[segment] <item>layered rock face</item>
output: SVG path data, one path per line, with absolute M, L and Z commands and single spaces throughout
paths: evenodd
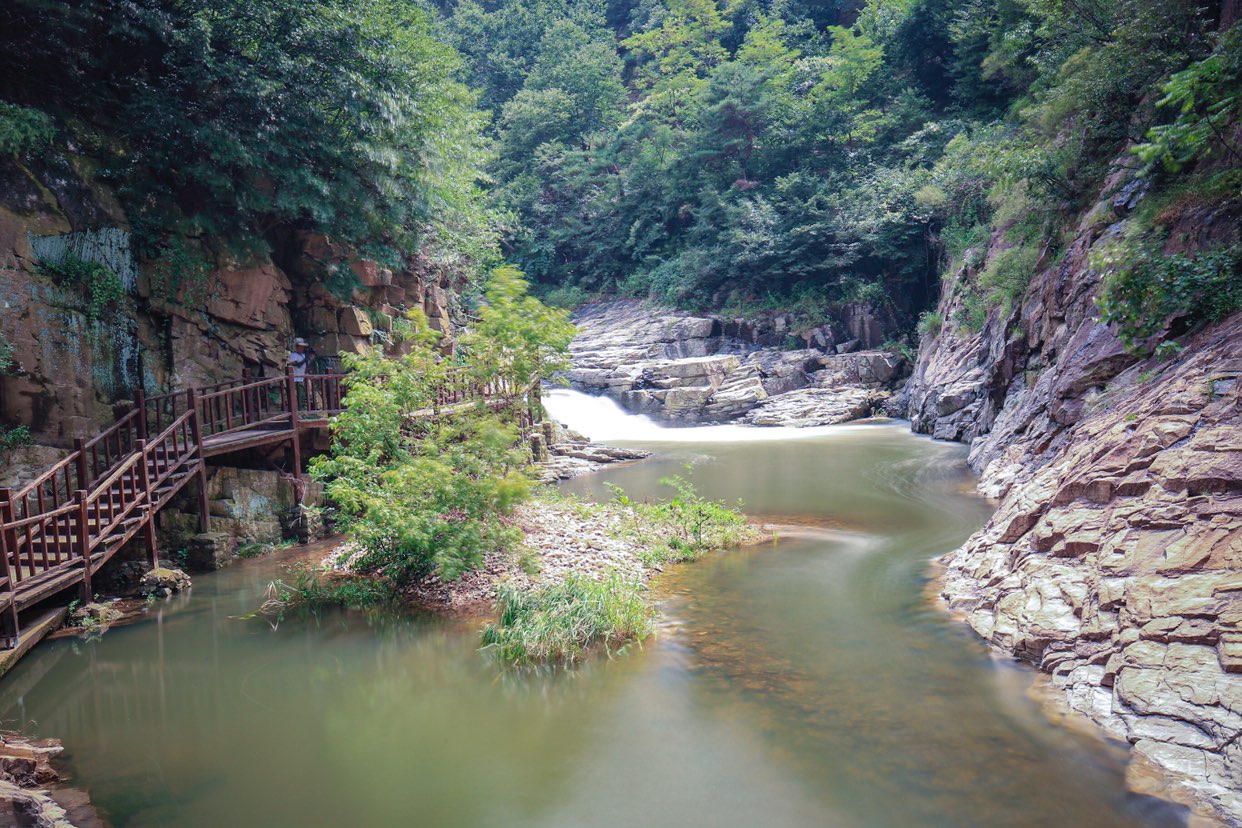
M 858 339 L 837 345 L 828 325 L 805 332 L 812 343 L 822 339 L 823 346 L 787 350 L 763 344 L 775 334 L 755 323 L 648 308 L 630 300 L 590 305 L 574 317 L 580 333 L 570 346 L 574 366 L 568 377 L 578 390 L 616 397 L 626 409 L 671 421 L 704 422 L 739 420 L 756 425 L 822 425 L 866 417 L 884 403 L 903 376 L 904 360 L 898 355 L 881 351 L 859 351 Z M 794 343 L 809 340 L 788 334 Z
M 970 461 L 981 474 L 980 490 L 1000 502 L 987 527 L 945 559 L 944 596 L 994 646 L 1049 673 L 1068 704 L 1134 745 L 1130 779 L 1135 788 L 1186 802 L 1242 825 L 1242 530 L 1242 313 L 1179 340 L 1183 350 L 1167 362 L 1132 355 L 1096 317 L 1098 278 L 1087 263 L 1090 249 L 1120 231 L 1114 210 L 1097 208 L 1088 215 L 1060 265 L 1036 274 L 1022 304 L 1005 317 L 995 312 L 978 334 L 964 334 L 951 322 L 923 347 L 906 398 L 915 430 L 971 443 Z M 1226 209 L 1187 212 L 1174 239 L 1181 250 L 1235 242 L 1239 216 Z M 951 293 L 942 298 L 940 314 L 952 321 L 962 299 Z
M 186 241 L 195 261 L 174 257 L 163 267 L 141 259 L 130 236 L 128 219 L 109 190 L 84 173 L 90 163 L 67 155 L 57 161 L 24 166 L 12 159 L 0 160 L 0 300 L 0 331 L 12 346 L 14 365 L 0 380 L 0 423 L 28 426 L 40 443 L 67 445 L 75 437 L 88 437 L 113 420 L 113 406 L 131 400 L 139 387 L 150 394 L 238 377 L 245 368 L 260 376 L 281 372 L 293 337 L 304 336 L 321 357 L 385 346 L 393 318 L 410 308 L 422 308 L 436 329 L 451 333 L 452 294 L 458 276 L 418 259 L 396 273 L 362 260 L 322 236 L 302 233 L 278 240 L 271 252 L 241 262 Z M 40 266 L 61 262 L 67 256 L 105 265 L 123 285 L 124 299 L 92 318 L 87 285 L 61 284 Z

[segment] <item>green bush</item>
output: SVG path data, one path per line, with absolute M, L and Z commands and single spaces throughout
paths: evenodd
M 1168 172 L 1176 172 L 1215 152 L 1230 156 L 1234 164 L 1242 162 L 1242 149 L 1232 143 L 1228 135 L 1242 112 L 1242 27 L 1234 26 L 1222 35 L 1214 51 L 1207 57 L 1174 74 L 1160 89 L 1164 94 L 1158 105 L 1175 114 L 1173 122 L 1152 127 L 1147 135 L 1148 141 L 1132 150 L 1147 166 L 1148 172 L 1160 167 Z
M 244 559 L 263 556 L 273 552 L 288 549 L 296 545 L 294 540 L 281 540 L 273 542 L 250 542 L 239 545 L 237 549 L 237 556 Z
M 20 156 L 38 152 L 50 145 L 55 135 L 52 120 L 47 114 L 35 109 L 23 107 L 0 101 L 0 155 L 15 155 Z
M 12 428 L 0 427 L 0 455 L 20 447 L 32 444 L 33 440 L 28 427 L 23 424 Z
M 302 562 L 285 568 L 285 577 L 270 582 L 267 592 L 267 598 L 260 612 L 267 614 L 276 614 L 289 609 L 299 608 L 314 611 L 326 606 L 338 606 L 353 609 L 365 609 L 393 605 L 400 595 L 392 583 L 374 578 L 331 574 Z
M 1149 235 L 1119 239 L 1092 253 L 1090 262 L 1093 268 L 1104 274 L 1096 302 L 1103 321 L 1114 326 L 1120 339 L 1129 347 L 1135 348 L 1162 329 L 1170 319 L 1184 319 L 1191 323 L 1219 321 L 1242 306 L 1242 247 L 1219 248 L 1202 252 L 1193 257 L 1184 254 L 1164 255 L 1161 239 Z
M 943 327 L 944 321 L 943 316 L 939 311 L 929 310 L 921 314 L 918 321 L 917 330 L 921 337 L 934 337 L 939 334 Z
M 962 296 L 961 303 L 954 313 L 953 320 L 963 331 L 972 333 L 981 330 L 986 323 L 990 308 L 985 298 L 971 286 L 967 285 Z
M 678 474 L 660 479 L 661 484 L 675 489 L 676 497 L 651 503 L 638 503 L 630 499 L 618 485 L 608 485 L 617 503 L 629 510 L 630 516 L 622 531 L 644 547 L 640 557 L 647 565 L 660 565 L 695 560 L 709 551 L 753 542 L 760 537 L 760 531 L 750 523 L 741 511 L 724 503 L 704 498 L 688 480 Z
M 201 308 L 207 301 L 208 277 L 213 267 L 201 249 L 181 236 L 171 235 L 151 245 L 151 260 L 146 269 L 152 298 L 167 304 L 191 308 Z
M 574 310 L 590 301 L 590 294 L 580 287 L 564 285 L 548 289 L 543 292 L 541 299 L 547 306 L 570 310 Z
M 125 299 L 125 287 L 117 274 L 101 263 L 81 259 L 71 254 L 66 254 L 59 262 L 42 262 L 38 265 L 42 271 L 56 281 L 60 286 L 79 290 L 84 293 L 86 301 L 86 314 L 90 320 L 100 320 L 109 309 Z
M 574 663 L 591 647 L 598 644 L 611 648 L 632 640 L 645 638 L 653 632 L 653 613 L 643 597 L 643 586 L 615 572 L 601 581 L 572 573 L 564 582 L 534 590 L 526 590 L 510 585 L 501 586 L 498 597 L 499 619 L 486 627 L 482 635 L 483 646 L 494 651 L 503 662 L 516 665 L 528 665 L 550 662 Z
M 13 359 L 14 349 L 12 344 L 3 331 L 0 331 L 0 374 L 7 373 L 9 369 L 13 366 Z
M 311 474 L 325 482 L 327 497 L 339 507 L 340 524 L 364 550 L 355 567 L 404 586 L 430 574 L 451 580 L 480 565 L 486 552 L 512 547 L 522 536 L 506 519 L 513 506 L 528 496 L 532 484 L 526 473 L 531 454 L 519 441 L 514 409 L 482 402 L 435 418 L 411 416 L 434 406 L 438 392 L 452 375 L 480 385 L 504 377 L 520 389 L 563 364 L 562 357 L 574 330 L 564 311 L 549 309 L 525 294 L 526 284 L 512 268 L 494 272 L 478 322 L 459 342 L 462 354 L 458 362 L 445 361 L 434 347 L 439 338 L 418 312 L 394 328 L 394 335 L 407 341 L 409 353 L 393 360 L 376 351 L 345 357 L 349 374 L 343 412 L 334 419 L 332 453 L 312 459 Z
M 1031 245 L 1018 245 L 1001 251 L 992 256 L 979 276 L 978 282 L 990 307 L 1000 307 L 1005 312 L 1021 299 L 1038 264 L 1039 250 Z

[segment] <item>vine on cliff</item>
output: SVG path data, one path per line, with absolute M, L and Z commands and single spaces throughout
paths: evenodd
M 86 302 L 86 316 L 92 321 L 99 321 L 111 307 L 124 300 L 126 292 L 124 284 L 115 272 L 101 263 L 82 259 L 68 253 L 58 261 L 46 261 L 39 264 L 40 269 L 60 286 L 83 291 Z

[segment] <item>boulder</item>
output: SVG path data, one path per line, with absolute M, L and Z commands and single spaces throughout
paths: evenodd
M 754 369 L 744 368 L 731 373 L 712 395 L 702 409 L 703 417 L 708 420 L 717 421 L 733 420 L 744 415 L 769 396 L 762 379 Z
M 369 337 L 374 331 L 372 323 L 367 313 L 357 306 L 348 306 L 341 309 L 339 315 L 339 330 L 343 333 L 355 337 Z
M 165 598 L 175 593 L 187 591 L 192 584 L 188 575 L 179 569 L 160 567 L 151 570 L 144 575 L 140 583 L 140 588 L 143 593 L 158 598 Z
M 186 566 L 196 571 L 214 571 L 230 565 L 234 559 L 237 545 L 235 538 L 224 532 L 210 532 L 194 536 L 187 545 Z
M 858 350 L 861 344 L 861 340 L 857 338 L 854 338 L 835 346 L 836 353 L 841 354 L 851 353 L 852 352 Z
M 768 398 L 745 416 L 744 420 L 747 424 L 766 426 L 805 427 L 843 423 L 869 416 L 874 408 L 886 397 L 888 393 L 857 387 L 843 387 L 830 389 L 814 388 L 804 388 Z
M 394 279 L 392 270 L 381 267 L 376 262 L 366 261 L 355 261 L 350 264 L 353 272 L 363 286 L 370 288 L 384 287 L 390 285 Z

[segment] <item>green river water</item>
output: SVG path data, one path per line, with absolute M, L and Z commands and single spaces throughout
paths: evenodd
M 1129 826 L 1180 825 L 1176 809 L 1125 793 L 1122 748 L 1049 723 L 1028 695 L 1030 671 L 995 660 L 966 627 L 940 611 L 927 597 L 928 560 L 958 545 L 987 519 L 991 506 L 973 495 L 963 447 L 912 436 L 903 424 L 858 425 L 799 433 L 769 431 L 756 441 L 738 429 L 660 432 L 647 425 L 625 432 L 626 419 L 562 391 L 553 409 L 587 431 L 604 420 L 657 456 L 566 483 L 568 490 L 604 498 L 603 480 L 621 484 L 632 497 L 661 494 L 658 478 L 694 461 L 693 479 L 709 496 L 744 500 L 746 511 L 783 525 L 777 545 L 723 552 L 675 570 L 657 582 L 662 617 L 657 639 L 573 671 L 534 675 L 502 672 L 478 647 L 478 621 L 425 617 L 384 618 L 343 612 L 270 624 L 238 618 L 258 606 L 280 560 L 250 561 L 196 580 L 191 594 L 158 606 L 146 621 L 112 630 L 98 641 L 59 640 L 42 645 L 0 683 L 3 725 L 62 739 L 73 780 L 117 828 L 255 826 Z

